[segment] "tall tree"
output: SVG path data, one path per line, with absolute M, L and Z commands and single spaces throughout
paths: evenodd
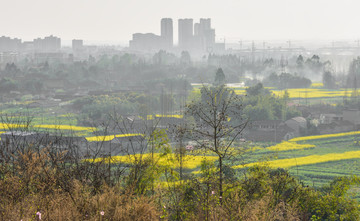
M 219 68 L 216 73 L 214 82 L 214 86 L 219 86 L 225 84 L 225 75 L 222 69 L 223 68 Z
M 233 90 L 225 87 L 225 84 L 217 87 L 211 87 L 203 86 L 201 92 L 202 100 L 198 102 L 192 102 L 187 107 L 187 112 L 196 119 L 196 125 L 191 128 L 188 128 L 192 135 L 191 139 L 198 142 L 200 148 L 210 151 L 217 155 L 218 159 L 218 182 L 219 186 L 220 202 L 222 202 L 223 190 L 225 161 L 235 155 L 234 148 L 231 148 L 233 144 L 239 137 L 248 122 L 245 120 L 241 119 L 242 113 L 241 97 L 235 94 Z M 203 142 L 207 140 L 210 142 Z

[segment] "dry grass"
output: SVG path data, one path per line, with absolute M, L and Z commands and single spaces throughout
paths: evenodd
M 13 166 L 5 164 L 1 164 L 0 172 L 0 212 L 1 220 L 34 220 L 38 219 L 37 213 L 40 212 L 43 220 L 157 220 L 160 214 L 154 197 L 138 196 L 130 192 L 125 192 L 121 187 L 109 187 L 104 184 L 98 192 L 95 194 L 93 188 L 73 178 L 72 183 L 67 185 L 63 185 L 63 179 L 65 179 L 57 169 L 50 166 L 48 151 L 45 149 L 38 153 L 27 151 L 16 156 Z M 100 215 L 102 211 L 105 215 Z

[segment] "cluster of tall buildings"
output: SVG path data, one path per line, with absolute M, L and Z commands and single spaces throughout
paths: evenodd
M 215 50 L 221 49 L 225 50 L 225 45 L 220 43 L 215 43 L 215 30 L 211 26 L 211 18 L 201 18 L 199 23 L 194 24 L 193 19 L 178 19 L 178 47 L 174 47 L 173 22 L 171 18 L 163 18 L 161 21 L 161 35 L 156 35 L 152 33 L 145 33 L 147 34 L 137 33 L 133 34 L 133 39 L 129 41 L 129 46 L 131 50 L 143 51 L 154 51 L 163 50 L 172 51 L 176 49 L 202 53 L 209 53 Z
M 169 51 L 170 50 L 172 50 L 173 46 L 173 22 L 171 18 L 163 18 L 161 21 L 161 34 L 160 36 L 152 33 L 137 33 L 133 34 L 133 38 L 129 41 L 129 46 L 131 50 L 142 51 L 157 51 L 161 49 Z
M 12 38 L 4 36 L 0 37 L 0 69 L 8 63 L 16 63 L 17 61 L 25 58 L 38 63 L 42 63 L 46 61 L 50 62 L 69 62 L 73 61 L 86 60 L 93 51 L 83 45 L 83 40 L 79 40 L 75 39 L 72 42 L 72 51 L 67 48 L 62 48 L 61 42 L 61 38 L 51 35 L 43 38 L 37 38 L 32 41 L 23 41 L 17 38 Z
M 0 36 L 0 52 L 6 52 L 19 51 L 21 49 L 22 45 L 21 39 L 15 38 L 13 39 L 9 37 L 2 36 L 1 38 Z
M 22 42 L 22 40 L 17 38 L 13 38 L 7 37 L 4 36 L 0 37 L 0 52 L 15 52 L 24 51 L 45 52 L 56 52 L 60 50 L 61 48 L 61 39 L 53 35 L 43 38 L 39 38 L 32 40 L 34 41 L 28 41 Z
M 178 23 L 179 37 L 179 48 L 187 50 L 193 50 L 207 52 L 212 52 L 216 46 L 215 39 L 215 30 L 211 26 L 211 19 L 209 18 L 205 19 L 201 18 L 199 23 L 193 24 L 193 19 L 179 19 Z
M 34 50 L 38 52 L 50 52 L 59 51 L 61 48 L 61 39 L 55 36 L 51 36 L 53 35 L 41 39 L 41 38 L 34 39 L 33 43 L 34 45 Z

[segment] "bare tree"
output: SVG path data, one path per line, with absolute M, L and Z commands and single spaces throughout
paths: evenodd
M 220 203 L 223 195 L 224 171 L 224 161 L 236 156 L 236 149 L 232 148 L 235 141 L 239 140 L 241 134 L 247 123 L 247 120 L 242 119 L 242 110 L 241 97 L 235 94 L 233 90 L 231 90 L 224 85 L 219 85 L 221 86 L 213 87 L 203 86 L 201 90 L 201 101 L 197 101 L 193 102 L 188 105 L 187 113 L 193 116 L 196 121 L 196 126 L 187 129 L 192 133 L 192 139 L 198 143 L 199 148 L 211 151 L 218 156 L 218 178 L 220 199 Z

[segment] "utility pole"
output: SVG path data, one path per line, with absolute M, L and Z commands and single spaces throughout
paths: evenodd
M 289 40 L 287 41 L 289 50 L 291 49 L 291 42 L 292 44 L 291 40 Z
M 243 44 L 242 40 L 239 41 L 240 49 L 241 51 L 242 49 L 242 42 Z
M 252 63 L 254 66 L 255 58 L 255 44 L 253 40 L 252 42 L 252 46 L 251 50 L 252 56 Z

